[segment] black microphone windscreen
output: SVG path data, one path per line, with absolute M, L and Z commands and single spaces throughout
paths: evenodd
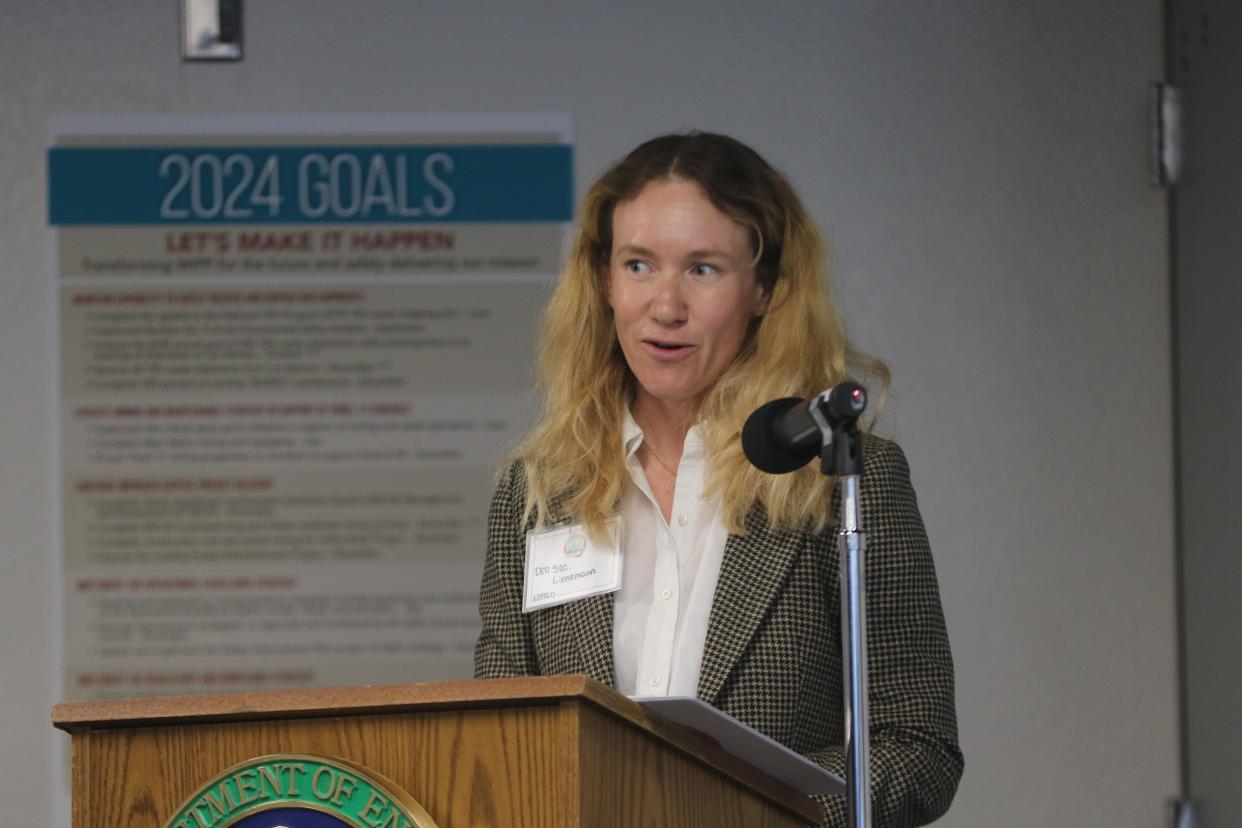
M 867 403 L 866 391 L 860 384 L 847 380 L 834 387 L 829 395 L 827 412 L 830 423 L 841 423 L 854 421 L 865 411 Z
M 784 448 L 776 432 L 776 426 L 781 417 L 790 409 L 802 402 L 797 396 L 770 401 L 754 411 L 744 425 L 741 436 L 743 451 L 748 460 L 757 468 L 767 473 L 782 474 L 794 471 L 804 466 L 818 454 L 819 447 L 816 442 L 801 450 Z

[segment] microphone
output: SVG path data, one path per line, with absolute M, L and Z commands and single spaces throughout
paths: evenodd
M 762 405 L 752 413 L 743 427 L 741 437 L 744 454 L 755 467 L 767 473 L 782 474 L 798 470 L 819 454 L 823 443 L 823 435 L 817 413 L 827 427 L 836 428 L 850 424 L 862 414 L 866 407 L 866 391 L 859 383 L 845 381 L 818 395 L 804 400 L 797 397 L 780 398 Z

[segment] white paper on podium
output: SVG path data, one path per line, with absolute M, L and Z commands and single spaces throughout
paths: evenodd
M 834 794 L 846 794 L 844 780 L 783 745 L 697 698 L 684 696 L 664 697 L 631 697 L 648 709 L 675 723 L 697 730 L 718 742 L 724 750 L 766 774 L 807 795 Z

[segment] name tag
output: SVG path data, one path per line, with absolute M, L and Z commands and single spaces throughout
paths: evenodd
M 523 606 L 524 613 L 618 590 L 621 585 L 622 559 L 620 551 L 621 520 L 618 515 L 605 523 L 605 539 L 602 543 L 591 538 L 581 524 L 562 526 L 527 533 Z

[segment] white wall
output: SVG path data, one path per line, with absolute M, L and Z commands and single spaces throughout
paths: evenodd
M 957 667 L 966 777 L 945 825 L 1157 826 L 1178 779 L 1173 574 L 1169 319 L 1165 197 L 1146 185 L 1145 83 L 1161 75 L 1161 4 L 1121 2 L 792 2 L 479 3 L 281 0 L 247 4 L 245 61 L 233 66 L 180 65 L 177 58 L 175 2 L 5 2 L 6 42 L 0 50 L 0 456 L 0 796 L 7 823 L 44 825 L 63 793 L 62 736 L 46 724 L 55 689 L 52 533 L 50 280 L 44 246 L 44 145 L 49 114 L 98 112 L 402 111 L 426 109 L 567 109 L 575 116 L 579 188 L 606 163 L 652 133 L 694 126 L 728 131 L 751 142 L 792 176 L 834 244 L 850 327 L 863 346 L 889 359 L 898 378 L 890 422 L 909 455 L 936 553 Z

